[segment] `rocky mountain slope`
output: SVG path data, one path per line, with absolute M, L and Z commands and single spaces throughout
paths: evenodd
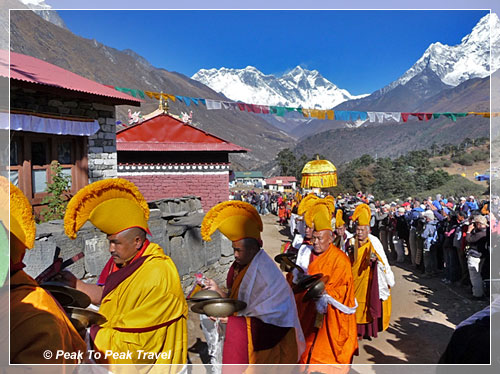
M 32 12 L 20 11 L 13 11 L 11 17 L 11 49 L 16 52 L 33 56 L 74 72 L 88 78 L 104 84 L 168 93 L 192 97 L 200 97 L 226 101 L 224 97 L 204 85 L 181 74 L 154 67 L 131 50 L 120 51 L 102 44 L 95 40 L 89 40 L 75 35 L 69 31 L 49 23 Z M 202 105 L 188 107 L 182 103 L 175 102 L 170 104 L 170 111 L 175 114 L 193 111 L 193 122 L 200 128 L 251 150 L 250 153 L 232 156 L 232 160 L 237 168 L 244 169 L 255 168 L 273 158 L 280 149 L 294 145 L 294 139 L 272 126 L 257 115 L 244 112 L 224 110 L 209 111 Z M 124 107 L 118 108 L 118 119 L 126 122 L 128 109 L 139 110 L 144 114 L 152 112 L 159 106 L 157 102 L 146 97 L 140 109 Z

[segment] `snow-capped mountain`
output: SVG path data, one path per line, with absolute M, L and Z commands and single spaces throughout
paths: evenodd
M 356 96 L 352 95 L 346 90 L 338 87 L 326 79 L 316 70 L 309 71 L 298 66 L 289 72 L 279 77 L 272 75 L 266 75 L 253 66 L 249 66 L 243 69 L 222 68 L 218 69 L 201 69 L 191 77 L 196 80 L 223 94 L 232 100 L 264 105 L 274 105 L 323 109 L 329 109 L 345 101 L 363 97 L 367 95 Z
M 464 37 L 459 45 L 451 46 L 437 42 L 430 45 L 419 60 L 397 80 L 378 91 L 382 94 L 385 93 L 400 85 L 405 85 L 408 81 L 428 68 L 435 72 L 444 83 L 452 86 L 456 86 L 465 81 L 472 78 L 484 78 L 500 68 L 500 21 L 496 13 L 492 13 L 483 17 L 473 29 L 471 33 Z M 490 50 L 491 52 L 491 67 L 490 64 Z
M 55 10 L 52 10 L 51 6 L 47 5 L 44 0 L 18 0 L 32 10 L 41 17 L 47 21 L 53 24 L 62 28 L 67 29 L 66 25 L 62 19 Z

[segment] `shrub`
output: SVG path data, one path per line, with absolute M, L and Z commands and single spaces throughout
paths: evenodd
M 49 194 L 42 199 L 42 204 L 47 204 L 46 208 L 43 208 L 40 214 L 40 221 L 44 222 L 56 219 L 62 219 L 64 216 L 67 204 L 70 197 L 69 193 L 71 180 L 71 177 L 63 174 L 61 165 L 56 161 L 52 161 L 50 168 L 52 176 L 52 182 L 47 184 L 45 191 Z

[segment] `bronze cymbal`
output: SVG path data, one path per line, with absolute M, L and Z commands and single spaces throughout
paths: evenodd
M 211 299 L 195 303 L 191 308 L 192 311 L 199 314 L 205 314 L 212 317 L 227 317 L 232 315 L 237 312 L 246 308 L 247 304 L 243 301 L 234 299 L 226 298 L 219 298 L 215 299 Z
M 208 300 L 210 299 L 221 298 L 221 297 L 218 292 L 217 292 L 213 290 L 204 289 L 206 290 L 201 290 L 194 294 L 192 298 L 187 299 L 188 302 L 196 302 Z
M 65 310 L 69 318 L 77 330 L 79 331 L 88 327 L 92 325 L 101 325 L 107 321 L 105 317 L 97 312 L 92 310 L 88 309 L 73 307 L 66 307 Z
M 276 256 L 275 256 L 274 260 L 278 263 L 280 264 L 280 269 L 283 271 L 287 272 L 291 272 L 294 268 L 298 270 L 300 273 L 304 273 L 304 271 L 300 266 L 296 265 L 294 261 L 296 260 L 296 254 L 283 253 Z
M 307 291 L 303 298 L 303 301 L 307 301 L 320 297 L 324 290 L 325 290 L 325 286 L 329 279 L 329 275 L 325 275 L 318 279 L 317 279 L 309 286 Z
M 84 308 L 88 307 L 91 303 L 90 297 L 85 293 L 74 288 L 68 286 L 63 283 L 50 281 L 51 282 L 43 282 L 40 286 L 53 295 L 63 307 L 73 307 Z M 68 305 L 69 298 L 72 298 Z

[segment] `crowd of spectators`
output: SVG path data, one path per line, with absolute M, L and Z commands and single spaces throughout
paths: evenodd
M 442 282 L 455 286 L 470 287 L 473 299 L 485 299 L 485 280 L 489 280 L 490 228 L 496 231 L 499 209 L 499 196 L 493 196 L 491 202 L 485 200 L 479 201 L 473 196 L 456 198 L 452 197 L 445 198 L 439 194 L 432 198 L 421 199 L 409 197 L 404 201 L 385 202 L 376 200 L 371 196 L 365 196 L 359 193 L 354 198 L 350 196 L 340 196 L 336 203 L 343 209 L 347 219 L 356 204 L 360 201 L 368 203 L 372 211 L 371 230 L 381 241 L 388 258 L 400 263 L 406 262 L 412 266 L 415 272 L 420 272 L 423 278 L 441 277 Z

